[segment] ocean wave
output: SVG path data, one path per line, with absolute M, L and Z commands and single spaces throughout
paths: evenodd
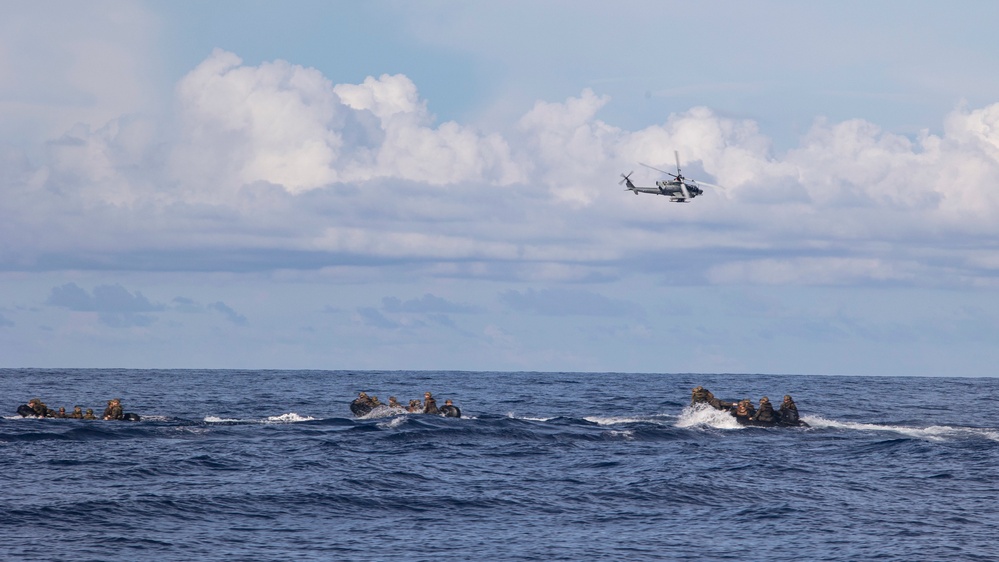
M 378 423 L 378 426 L 384 428 L 394 428 L 400 426 L 406 422 L 406 417 L 402 415 L 394 416 L 390 419 L 386 421 Z
M 269 416 L 263 419 L 224 418 L 216 416 L 205 416 L 203 420 L 205 423 L 220 424 L 256 424 L 279 423 L 296 423 L 316 420 L 316 418 L 309 416 L 302 416 L 293 412 L 273 416 Z
M 999 441 L 999 430 L 987 428 L 979 428 L 944 426 L 929 426 L 924 428 L 894 425 L 853 422 L 845 422 L 827 419 L 817 416 L 802 416 L 804 420 L 816 429 L 844 429 L 862 431 L 880 431 L 896 433 L 912 437 L 936 442 L 963 438 L 982 438 L 994 441 Z
M 314 421 L 316 418 L 309 416 L 302 416 L 296 413 L 292 412 L 266 418 L 266 423 L 294 423 L 308 421 Z
M 625 440 L 630 441 L 635 439 L 635 432 L 632 430 L 613 430 L 607 433 L 613 437 L 620 437 Z
M 206 423 L 251 423 L 256 420 L 246 420 L 234 418 L 224 418 L 208 415 L 210 416 L 205 416 L 203 421 Z
M 506 415 L 507 418 L 512 419 L 522 420 L 529 421 L 546 422 L 556 418 L 555 416 L 551 417 L 543 417 L 523 416 L 519 416 L 509 411 Z
M 644 423 L 663 424 L 671 420 L 675 416 L 671 416 L 664 414 L 643 416 L 587 416 L 582 419 L 601 426 L 608 425 L 615 425 L 633 423 Z

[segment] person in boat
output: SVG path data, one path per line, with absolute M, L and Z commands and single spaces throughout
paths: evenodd
M 83 418 L 83 414 L 82 410 L 80 406 L 75 406 L 73 411 L 69 416 L 70 418 L 75 419 L 81 419 Z
M 779 410 L 777 413 L 778 423 L 784 426 L 791 426 L 808 425 L 800 420 L 797 408 L 795 403 L 790 395 L 785 395 Z
M 362 391 L 358 395 L 358 396 L 350 405 L 350 410 L 354 415 L 359 417 L 368 414 L 374 407 L 371 400 L 366 393 Z
M 422 413 L 423 407 L 419 399 L 413 399 L 409 401 L 409 406 L 405 409 L 410 413 Z
M 453 401 L 450 399 L 446 399 L 444 406 L 440 408 L 440 414 L 446 417 L 450 417 L 461 418 L 461 412 L 459 408 L 453 405 Z
M 736 404 L 733 410 L 733 413 L 738 421 L 743 424 L 750 423 L 755 415 L 755 409 L 749 399 L 743 399 Z
M 760 425 L 773 425 L 777 422 L 776 414 L 768 397 L 765 396 L 760 399 L 759 407 L 756 411 L 755 415 L 751 417 L 751 420 Z
M 58 411 L 54 416 L 54 417 L 59 418 L 66 418 L 70 417 L 68 416 L 64 407 L 60 407 Z
M 400 409 L 404 409 L 404 406 L 398 402 L 397 397 L 393 396 L 390 396 L 388 406 L 391 408 Z
M 108 401 L 108 404 L 102 415 L 102 420 L 124 420 L 124 413 L 122 408 L 120 398 L 114 398 Z
M 91 408 L 87 408 L 85 415 L 83 417 L 84 420 L 96 420 L 97 418 Z
M 691 406 L 701 403 L 705 403 L 719 410 L 727 410 L 731 408 L 733 404 L 716 398 L 710 391 L 701 386 L 698 386 L 692 389 Z
M 33 400 L 28 403 L 19 405 L 16 411 L 19 416 L 26 417 L 34 417 L 38 415 L 33 407 Z
M 705 404 L 709 402 L 709 398 L 713 395 L 706 389 L 702 386 L 697 386 L 692 389 L 691 406 L 698 404 L 705 403 Z
M 428 414 L 439 414 L 440 412 L 436 404 L 436 400 L 432 396 L 431 392 L 425 392 L 424 399 L 424 404 L 423 413 Z
M 33 410 L 35 416 L 40 417 L 52 417 L 46 405 L 42 402 L 40 398 L 33 398 L 28 402 L 28 406 Z

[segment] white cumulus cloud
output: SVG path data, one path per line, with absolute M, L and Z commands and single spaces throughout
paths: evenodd
M 473 181 L 508 185 L 522 177 L 505 142 L 497 133 L 484 135 L 451 121 L 435 126 L 414 84 L 405 75 L 370 77 L 361 84 L 333 84 L 317 70 L 278 60 L 248 67 L 234 53 L 218 50 L 180 81 L 176 92 L 181 125 L 180 138 L 171 158 L 174 177 L 186 186 L 193 186 L 211 201 L 228 195 L 246 185 L 261 181 L 278 185 L 295 194 L 340 182 L 355 182 L 387 177 L 439 185 Z

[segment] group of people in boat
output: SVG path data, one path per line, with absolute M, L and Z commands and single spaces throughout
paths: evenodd
M 68 413 L 64 407 L 56 409 L 50 408 L 39 398 L 33 398 L 26 404 L 19 405 L 16 412 L 23 417 L 54 418 L 82 419 L 87 420 L 105 420 L 138 421 L 141 417 L 137 414 L 124 412 L 122 407 L 120 398 L 114 398 L 107 401 L 107 406 L 100 417 L 95 415 L 93 409 L 89 408 L 84 412 L 81 406 L 75 406 L 72 412 Z
M 796 405 L 790 395 L 785 395 L 779 409 L 775 410 L 768 397 L 761 397 L 758 408 L 748 399 L 731 402 L 719 399 L 701 385 L 692 389 L 691 405 L 705 404 L 718 410 L 730 412 L 740 424 L 762 426 L 808 426 L 800 419 Z M 425 392 L 423 401 L 416 399 L 410 400 L 407 407 L 400 403 L 395 396 L 391 396 L 387 404 L 382 403 L 376 396 L 361 392 L 350 405 L 351 412 L 358 417 L 365 416 L 377 407 L 384 406 L 400 413 L 421 413 L 460 418 L 461 412 L 451 399 L 446 399 L 444 405 L 439 407 L 431 392 Z M 140 421 L 138 414 L 124 412 L 119 398 L 108 399 L 106 408 L 99 418 L 90 407 L 84 412 L 79 405 L 69 414 L 63 406 L 57 409 L 50 408 L 39 398 L 32 398 L 29 402 L 18 407 L 16 412 L 23 417 L 84 419 L 89 420 L 107 420 Z
M 461 418 L 461 412 L 451 399 L 446 399 L 443 406 L 438 407 L 436 401 L 431 392 L 425 392 L 423 401 L 416 399 L 410 400 L 407 407 L 400 403 L 395 396 L 390 396 L 387 404 L 380 402 L 377 396 L 370 395 L 362 391 L 350 405 L 350 410 L 355 416 L 360 417 L 368 414 L 378 406 L 385 406 L 399 412 L 431 414 L 457 418 Z
M 808 427 L 807 423 L 801 420 L 795 403 L 790 395 L 785 395 L 779 409 L 775 410 L 768 397 L 764 396 L 760 400 L 758 409 L 748 398 L 734 402 L 730 402 L 718 399 L 709 391 L 702 386 L 698 386 L 692 389 L 691 405 L 706 404 L 718 410 L 727 411 L 742 425 L 766 426 L 799 426 Z

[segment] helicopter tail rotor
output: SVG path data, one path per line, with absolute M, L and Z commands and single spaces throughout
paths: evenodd
M 620 186 L 621 185 L 626 185 L 626 190 L 629 190 L 633 192 L 637 195 L 638 193 L 635 185 L 631 182 L 630 177 L 634 172 L 633 170 L 627 174 L 621 174 L 622 180 L 618 182 Z

